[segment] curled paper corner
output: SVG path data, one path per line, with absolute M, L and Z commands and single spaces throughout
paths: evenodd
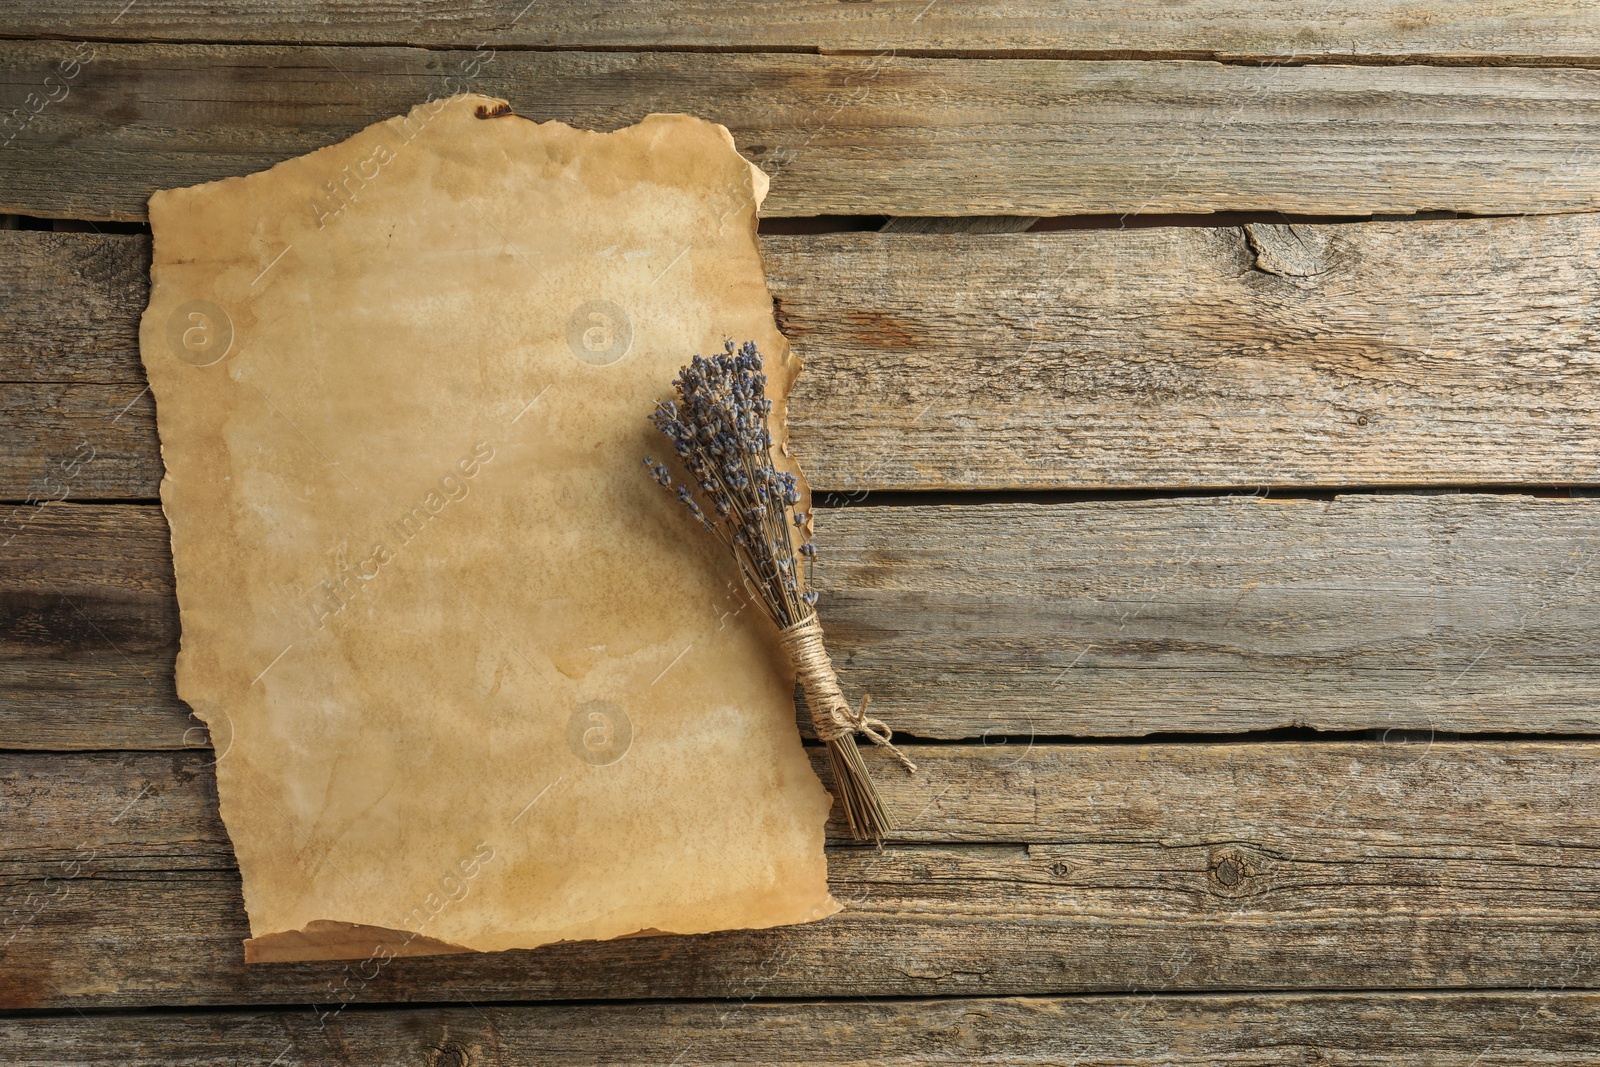
M 661 445 L 644 417 L 688 358 L 736 336 L 768 352 L 775 442 L 784 444 L 783 401 L 800 366 L 775 324 L 755 231 L 767 176 L 739 155 L 726 128 L 698 118 L 662 114 L 605 134 L 505 116 L 495 98 L 467 95 L 436 100 L 261 173 L 152 196 L 153 281 L 140 346 L 156 402 L 182 632 L 177 691 L 230 741 L 216 764 L 222 814 L 240 864 L 253 962 L 511 949 L 668 930 L 689 933 L 814 921 L 841 910 L 827 888 L 824 834 L 830 803 L 795 729 L 792 672 L 759 613 L 745 610 L 727 559 L 684 527 L 689 518 L 649 480 L 641 460 Z

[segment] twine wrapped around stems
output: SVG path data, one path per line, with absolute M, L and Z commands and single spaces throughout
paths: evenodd
M 767 420 L 774 407 L 766 395 L 762 356 L 752 341 L 736 348 L 730 339 L 720 355 L 696 356 L 673 383 L 677 399 L 659 400 L 649 420 L 672 442 L 673 451 L 688 477 L 679 481 L 668 466 L 646 456 L 645 465 L 653 479 L 676 495 L 692 517 L 717 538 L 736 563 L 744 587 L 778 629 L 780 641 L 799 677 L 818 737 L 827 745 L 834 771 L 835 787 L 854 839 L 880 841 L 896 826 L 871 780 L 855 740 L 857 732 L 890 751 L 909 772 L 916 765 L 891 743 L 891 729 L 881 720 L 867 716 L 867 697 L 855 709 L 845 700 L 825 647 L 809 577 L 816 550 L 809 537 L 809 515 L 796 509 L 803 497 L 797 476 L 775 466 Z
M 916 764 L 892 744 L 892 732 L 886 723 L 865 713 L 869 697 L 863 696 L 859 709 L 852 708 L 844 697 L 823 640 L 823 629 L 814 611 L 779 633 L 780 643 L 796 669 L 817 737 L 826 743 L 849 827 L 855 839 L 880 841 L 897 826 L 870 777 L 853 736 L 859 732 L 894 755 L 908 771 L 915 772 Z

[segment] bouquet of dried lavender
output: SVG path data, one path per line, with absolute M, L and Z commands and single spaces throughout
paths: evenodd
M 854 738 L 858 732 L 892 752 L 909 771 L 916 766 L 891 743 L 891 730 L 880 720 L 866 716 L 867 698 L 855 709 L 845 700 L 824 645 L 810 580 L 815 551 L 806 529 L 807 515 L 795 509 L 800 499 L 796 477 L 774 466 L 767 420 L 773 404 L 765 396 L 764 360 L 752 341 L 736 349 L 731 339 L 722 354 L 708 358 L 697 355 L 674 382 L 678 400 L 659 401 L 650 420 L 667 436 L 689 477 L 675 493 L 695 518 L 722 543 L 737 563 L 744 585 L 778 628 L 780 642 L 797 670 L 817 736 L 827 744 L 838 793 L 854 838 L 881 840 L 895 825 L 872 783 Z M 662 487 L 675 488 L 669 467 L 647 457 L 645 464 Z

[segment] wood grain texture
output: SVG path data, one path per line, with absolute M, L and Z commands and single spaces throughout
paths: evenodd
M 0 383 L 82 384 L 86 382 L 145 382 L 138 358 L 138 324 L 148 299 L 151 254 L 148 237 L 38 231 L 0 231 L 0 324 Z
M 990 1063 L 1140 1067 L 1284 1067 L 1287 1063 L 1379 1067 L 1592 1067 L 1595 1032 L 1600 1028 L 1600 995 L 1549 989 L 1515 993 L 1223 995 L 1205 997 L 1163 994 L 1077 997 L 963 997 L 885 1002 L 788 1002 L 756 1000 L 615 1005 L 435 1007 L 344 1011 L 323 1027 L 308 1010 L 0 1018 L 0 1047 L 13 1067 L 64 1067 L 113 1062 L 126 1067 L 209 1067 L 221 1063 L 339 1064 L 343 1067 L 484 1067 L 654 1065 L 673 1063 L 748 1065 L 903 1065 Z
M 831 650 L 847 693 L 871 693 L 876 711 L 901 732 L 924 738 L 982 738 L 1021 747 L 1033 736 L 1109 737 L 1164 732 L 1227 733 L 1283 727 L 1437 732 L 1600 732 L 1600 501 L 1485 495 L 1351 495 L 1330 501 L 1206 498 L 1124 502 L 823 509 L 818 515 L 819 583 Z M 178 630 L 166 523 L 155 506 L 66 506 L 27 511 L 0 557 L 0 746 L 12 749 L 175 749 L 205 746 L 206 733 L 172 689 Z
M 53 506 L 0 509 L 0 747 L 36 749 L 116 749 L 202 747 L 210 742 L 202 723 L 176 695 L 173 675 L 180 631 L 167 526 L 157 506 Z
M 1522 0 L 1486 5 L 1479 0 L 1437 0 L 1424 12 L 1405 0 L 1301 0 L 1263 5 L 1241 0 L 1200 0 L 1167 10 L 1126 2 L 1007 0 L 930 4 L 925 0 L 883 0 L 847 6 L 828 0 L 775 3 L 756 0 L 637 0 L 621 6 L 596 0 L 542 0 L 531 9 L 491 1 L 393 3 L 386 0 L 280 0 L 258 3 L 193 0 L 143 0 L 122 12 L 85 0 L 66 0 L 13 13 L 6 27 L 10 35 L 152 41 L 351 43 L 470 46 L 480 42 L 520 48 L 645 48 L 932 52 L 1122 56 L 1155 55 L 1241 59 L 1307 58 L 1577 62 L 1600 56 L 1600 24 L 1592 7 L 1570 0 Z
M 766 239 L 769 282 L 781 308 L 780 324 L 809 365 L 794 395 L 795 444 L 816 484 L 866 489 L 1547 483 L 1600 480 L 1600 452 L 1588 440 L 1600 397 L 1599 222 L 1591 215 L 1564 218 L 1060 232 L 1003 236 L 842 234 Z
M 434 96 L 470 89 L 506 97 L 521 114 L 604 130 L 626 125 L 652 112 L 688 111 L 727 125 L 743 152 L 774 176 L 765 214 L 1003 215 L 1250 210 L 1357 215 L 1439 209 L 1485 214 L 1592 210 L 1600 205 L 1600 174 L 1590 163 L 1600 144 L 1600 71 L 1416 66 L 1253 66 L 1184 61 L 1152 62 L 653 52 L 552 52 L 311 47 L 9 42 L 0 45 L 0 100 L 24 101 L 0 176 L 0 212 L 83 219 L 141 219 L 150 191 L 252 172 L 328 144 Z
M 1284 727 L 1481 732 L 1596 732 L 1600 721 L 1600 501 L 1477 495 L 1353 495 L 1326 501 L 1223 498 L 1032 505 L 890 507 L 820 511 L 816 525 L 825 620 L 846 691 L 872 693 L 874 712 L 899 728 L 926 737 L 1110 736 L 1170 731 L 1216 733 Z
M 669 997 L 835 997 L 1390 988 L 1594 988 L 1600 955 L 1593 944 L 1600 880 L 1592 846 L 1600 827 L 1599 745 L 1570 743 L 1343 744 L 1036 746 L 1025 753 L 985 746 L 914 746 L 915 777 L 884 766 L 878 781 L 908 828 L 884 851 L 845 844 L 833 826 L 829 880 L 848 910 L 824 922 L 781 929 L 551 946 L 538 951 L 394 960 L 383 967 L 310 964 L 244 966 L 239 942 L 246 932 L 237 873 L 218 818 L 209 761 L 198 753 L 0 756 L 0 793 L 10 817 L 0 862 L 7 926 L 0 1008 L 277 1004 L 364 1005 L 406 1000 L 623 999 Z M 526 846 L 511 827 L 484 827 L 485 840 L 508 856 Z
M 763 238 L 763 248 L 781 325 L 808 364 L 790 404 L 794 445 L 816 488 L 856 494 L 876 489 L 1325 486 L 1600 483 L 1600 454 L 1586 430 L 1600 419 L 1600 218 L 1577 216 L 1281 227 L 1169 228 L 989 235 L 843 234 Z M 0 500 L 69 492 L 71 498 L 154 498 L 161 476 L 153 412 L 136 349 L 136 313 L 147 299 L 148 238 L 0 231 L 0 278 L 12 286 L 0 338 L 0 404 Z M 61 468 L 85 447 L 95 454 L 68 477 Z

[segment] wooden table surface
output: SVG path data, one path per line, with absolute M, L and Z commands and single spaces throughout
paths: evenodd
M 422 1065 L 1017 1062 L 1067 1065 L 1600 1064 L 1600 278 L 1600 14 L 1589 0 L 1201 0 L 1155 5 L 1084 0 L 421 0 L 55 0 L 0 14 L 0 933 L 0 1061 L 10 1064 Z M 816 520 L 825 610 L 845 686 L 902 730 L 922 773 L 878 776 L 909 827 L 881 852 L 830 831 L 830 876 L 845 913 L 810 926 L 394 961 L 373 974 L 342 964 L 244 965 L 240 879 L 219 817 L 209 740 L 173 690 L 178 630 L 153 413 L 136 347 L 151 248 L 143 207 L 151 190 L 251 172 L 334 141 L 423 100 L 467 89 L 507 98 L 519 114 L 604 129 L 677 109 L 719 120 L 773 180 L 762 238 L 779 321 L 808 365 L 791 404 L 795 443 L 826 504 Z

